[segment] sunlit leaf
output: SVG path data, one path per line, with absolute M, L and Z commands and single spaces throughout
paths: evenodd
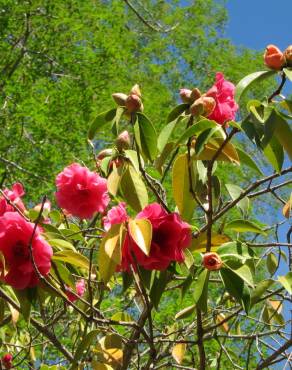
M 186 344 L 184 343 L 177 343 L 179 344 L 175 344 L 172 350 L 172 355 L 174 359 L 179 365 L 182 364 L 186 350 Z
M 60 261 L 71 264 L 75 266 L 87 269 L 89 269 L 89 262 L 88 258 L 81 254 L 77 252 L 75 252 L 71 250 L 66 250 L 62 251 L 59 251 L 55 253 L 54 254 L 52 258 L 52 259 L 56 261 Z
M 144 253 L 148 256 L 150 252 L 151 243 L 152 239 L 152 225 L 149 220 L 145 219 L 133 219 L 135 220 L 130 220 L 128 224 L 129 226 L 129 231 L 131 236 L 135 242 L 142 251 Z

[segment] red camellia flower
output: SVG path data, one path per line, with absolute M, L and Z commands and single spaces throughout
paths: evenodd
M 75 286 L 76 292 L 76 294 L 80 297 L 82 297 L 84 295 L 85 291 L 85 280 L 83 279 L 81 279 L 77 281 Z M 78 300 L 78 296 L 77 298 L 74 294 L 73 295 L 70 288 L 67 288 L 67 292 L 66 292 L 68 299 L 72 302 Z
M 56 195 L 56 199 L 59 206 L 64 209 L 72 215 L 81 218 L 91 218 L 95 212 L 104 212 L 104 211 L 108 204 L 110 199 L 107 192 L 107 181 L 96 173 L 91 171 L 87 168 L 83 167 L 76 163 L 74 163 L 67 167 L 57 176 L 56 181 L 57 190 Z
M 266 66 L 272 69 L 279 70 L 281 70 L 285 63 L 285 59 L 284 55 L 279 48 L 274 45 L 268 45 L 264 54 L 264 61 Z
M 214 98 L 216 102 L 216 106 L 212 112 L 208 117 L 210 119 L 215 121 L 219 124 L 223 125 L 226 121 L 234 120 L 238 107 L 234 99 L 235 86 L 230 82 L 224 79 L 224 75 L 218 72 L 216 75 L 216 81 L 214 85 L 205 95 Z
M 12 190 L 6 188 L 3 192 L 17 207 L 20 211 L 24 211 L 25 207 L 21 199 L 21 198 L 25 193 L 22 184 L 18 183 L 16 183 L 12 186 Z M 12 205 L 8 204 L 5 198 L 1 196 L 0 199 L 0 216 L 1 216 L 6 212 L 11 212 L 15 211 L 15 209 Z
M 220 257 L 217 253 L 213 252 L 207 252 L 209 253 L 205 253 L 203 257 L 203 266 L 207 269 L 211 271 L 214 270 L 219 270 L 222 266 L 222 261 Z
M 39 281 L 30 257 L 29 245 L 33 232 L 34 224 L 27 222 L 18 212 L 6 212 L 0 219 L 0 248 L 5 260 L 5 268 L 0 262 L 1 277 L 6 283 L 17 289 L 22 289 L 35 286 L 39 283 Z M 51 265 L 52 249 L 50 245 L 41 237 L 39 229 L 36 229 L 32 242 L 32 250 L 35 263 L 41 275 L 45 276 L 49 273 Z
M 10 354 L 9 353 L 5 354 L 2 358 L 1 361 L 4 367 L 4 369 L 11 369 L 12 367 L 12 362 L 13 356 Z

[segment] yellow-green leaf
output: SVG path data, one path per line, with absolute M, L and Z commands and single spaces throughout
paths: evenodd
M 186 344 L 184 343 L 179 343 L 175 345 L 172 350 L 172 355 L 174 359 L 178 364 L 182 364 L 186 350 Z
M 62 251 L 59 251 L 54 254 L 52 258 L 53 260 L 60 261 L 71 264 L 75 266 L 87 269 L 89 269 L 89 262 L 88 258 L 81 254 L 77 252 L 71 251 L 73 250 L 66 250 Z
M 144 253 L 148 256 L 150 252 L 151 243 L 152 239 L 152 225 L 149 220 L 145 219 L 137 219 L 135 220 L 130 220 L 129 223 L 129 231 L 131 236 L 135 242 L 143 252 Z

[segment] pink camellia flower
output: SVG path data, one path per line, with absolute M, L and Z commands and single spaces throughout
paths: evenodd
M 107 216 L 103 218 L 103 222 L 104 228 L 107 232 L 110 229 L 113 224 L 116 224 L 121 223 L 128 220 L 128 216 L 125 208 L 126 204 L 123 202 L 121 203 L 119 203 L 118 206 L 113 207 L 108 211 Z
M 3 193 L 7 196 L 6 197 L 10 199 L 10 201 L 14 203 L 21 212 L 25 211 L 25 207 L 21 199 L 21 198 L 25 193 L 22 184 L 18 183 L 16 183 L 12 186 L 12 190 L 8 189 L 9 188 L 4 189 Z M 6 212 L 11 212 L 15 211 L 15 209 L 12 205 L 8 204 L 7 199 L 6 201 L 5 197 L 1 196 L 0 199 L 0 216 L 1 216 Z
M 206 95 L 215 99 L 216 105 L 214 109 L 208 118 L 215 121 L 219 124 L 223 125 L 226 121 L 234 120 L 238 107 L 234 99 L 235 86 L 230 82 L 224 79 L 224 75 L 218 72 L 216 75 L 216 81 L 213 87 L 209 89 Z
M 4 355 L 3 356 L 1 359 L 2 364 L 4 367 L 4 369 L 11 369 L 12 367 L 12 362 L 13 356 L 9 353 L 8 353 Z
M 5 260 L 5 272 L 2 264 L 0 261 L 1 279 L 16 289 L 22 289 L 38 285 L 39 281 L 30 257 L 29 245 L 33 234 L 34 224 L 26 221 L 18 212 L 6 212 L 0 219 L 0 248 Z M 32 242 L 32 250 L 35 263 L 41 275 L 45 276 L 49 273 L 51 265 L 52 249 L 50 245 L 44 240 L 40 234 L 40 230 L 36 229 Z
M 90 171 L 87 167 L 83 167 L 76 163 L 74 163 L 67 167 L 57 176 L 56 181 L 57 191 L 55 195 L 58 205 L 63 208 L 72 215 L 81 218 L 89 219 L 93 216 L 95 212 L 104 212 L 104 211 L 108 204 L 110 199 L 107 190 L 107 180 L 103 178 L 96 173 Z
M 135 266 L 135 261 L 133 260 L 132 253 L 134 254 L 137 264 L 148 270 L 165 270 L 172 261 L 180 262 L 184 262 L 184 249 L 188 247 L 191 241 L 191 230 L 189 225 L 181 220 L 180 216 L 176 213 L 168 214 L 158 203 L 153 203 L 144 208 L 137 216 L 136 219 L 141 219 L 145 218 L 151 222 L 153 230 L 151 247 L 149 256 L 143 253 L 139 247 L 135 243 L 128 233 L 126 236 L 122 250 L 122 261 L 119 269 L 123 271 L 130 271 L 130 265 Z
M 75 287 L 76 291 L 76 295 L 72 294 L 72 292 L 70 288 L 67 288 L 66 294 L 68 298 L 71 302 L 78 300 L 78 297 L 76 296 L 77 294 L 80 298 L 81 297 L 84 295 L 85 291 L 85 280 L 83 279 L 81 279 L 77 281 Z

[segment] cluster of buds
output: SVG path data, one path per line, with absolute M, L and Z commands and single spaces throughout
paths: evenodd
M 264 54 L 264 61 L 266 66 L 272 69 L 276 70 L 280 70 L 285 67 L 292 67 L 292 45 L 288 46 L 284 52 L 281 51 L 277 46 L 273 45 L 268 45 Z
M 183 102 L 190 105 L 190 106 L 189 110 L 192 116 L 199 116 L 199 115 L 207 117 L 212 113 L 215 108 L 216 104 L 216 102 L 214 98 L 206 95 L 207 94 L 201 94 L 200 90 L 197 87 L 192 90 L 187 89 L 183 88 L 184 89 L 180 89 L 180 96 Z
M 141 98 L 141 92 L 138 84 L 135 84 L 130 91 L 129 95 L 122 93 L 116 93 L 112 94 L 112 96 L 114 100 L 118 105 L 126 108 L 127 112 L 129 114 L 137 112 L 142 112 L 144 108 L 143 105 Z
M 4 369 L 11 369 L 12 367 L 12 362 L 13 356 L 10 354 L 8 353 L 4 355 L 1 360 L 2 365 Z
M 221 268 L 223 264 L 222 261 L 220 257 L 217 253 L 213 252 L 207 252 L 209 253 L 205 253 L 203 257 L 203 266 L 207 269 L 211 271 L 222 269 Z

